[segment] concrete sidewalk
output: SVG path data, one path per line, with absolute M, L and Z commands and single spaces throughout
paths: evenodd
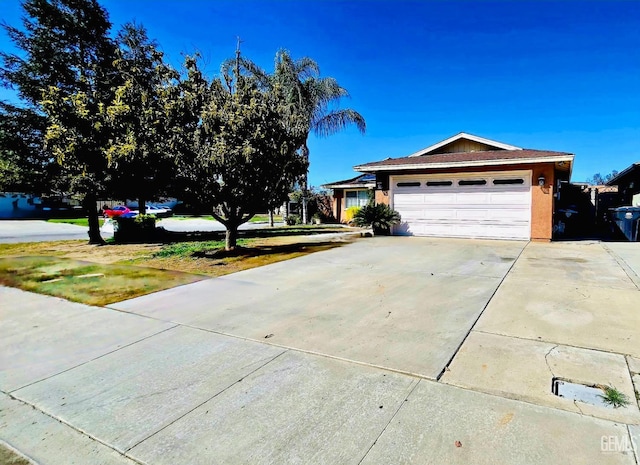
M 629 429 L 624 425 L 475 392 L 362 365 L 181 326 L 170 327 L 151 319 L 104 309 L 114 321 L 95 320 L 106 334 L 83 340 L 85 358 L 73 360 L 65 354 L 87 327 L 61 323 L 55 331 L 62 347 L 45 350 L 24 337 L 22 357 L 35 367 L 61 359 L 44 378 L 41 369 L 26 377 L 22 369 L 19 380 L 13 380 L 14 369 L 3 370 L 3 394 L 0 400 L 0 438 L 41 464 L 93 463 L 108 464 L 313 463 L 327 464 L 452 463 L 585 464 L 594 461 L 604 464 L 635 464 L 632 452 L 601 452 L 602 437 L 628 441 Z M 37 304 L 23 308 L 31 326 L 51 325 L 45 314 L 34 309 L 50 298 L 0 288 L 5 316 L 7 297 Z M 47 306 L 69 314 L 69 319 L 99 315 L 102 311 L 52 299 Z M 142 334 L 133 341 L 122 333 L 132 329 L 156 325 L 153 336 Z M 15 321 L 15 316 L 3 319 L 3 335 L 7 320 Z
M 618 372 L 620 355 L 597 348 L 611 341 L 614 347 L 632 348 L 636 329 L 628 310 L 619 314 L 629 324 L 624 334 L 615 317 L 594 322 L 561 317 L 561 301 L 571 316 L 586 303 L 574 306 L 559 292 L 539 292 L 552 286 L 587 287 L 592 293 L 623 293 L 622 301 L 609 296 L 607 311 L 627 304 L 625 293 L 640 294 L 630 278 L 616 272 L 618 258 L 599 246 L 589 249 L 494 241 L 428 240 L 376 238 L 234 275 L 182 287 L 116 305 L 117 309 L 97 308 L 0 287 L 0 439 L 41 464 L 207 464 L 216 463 L 303 464 L 637 464 L 631 437 L 640 445 L 640 431 L 634 416 L 608 418 L 600 412 L 580 412 L 549 402 L 535 391 L 539 376 L 552 377 L 546 366 L 562 374 L 578 364 L 608 367 L 606 378 L 629 376 L 628 371 L 640 367 L 640 359 L 627 357 L 627 374 Z M 574 258 L 575 267 L 560 267 L 541 279 L 539 261 L 552 261 L 556 257 Z M 590 323 L 600 326 L 584 346 L 570 345 Z M 591 260 L 606 273 L 605 285 L 589 281 Z M 536 306 L 539 299 L 555 312 L 552 321 Z M 432 375 L 448 364 L 441 383 Z M 599 307 L 586 307 L 586 312 L 599 319 Z M 345 299 L 353 293 L 364 310 Z M 331 293 L 331 287 L 346 288 L 344 296 Z M 532 380 L 523 392 L 518 379 Z M 389 307 L 395 319 L 378 313 Z M 544 375 L 537 368 L 541 353 Z

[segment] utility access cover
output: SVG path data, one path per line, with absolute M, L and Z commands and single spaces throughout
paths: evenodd
M 597 387 L 566 381 L 559 379 L 553 379 L 552 386 L 552 392 L 557 396 L 573 401 L 578 401 L 589 404 L 606 407 L 612 407 L 605 403 L 603 397 L 603 390 Z

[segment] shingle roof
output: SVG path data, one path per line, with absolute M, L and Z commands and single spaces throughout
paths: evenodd
M 391 158 L 380 161 L 367 163 L 353 167 L 359 171 L 375 171 L 381 169 L 385 170 L 398 168 L 415 169 L 419 167 L 429 168 L 429 165 L 459 165 L 467 164 L 472 165 L 482 165 L 484 161 L 489 165 L 518 163 L 520 161 L 530 163 L 549 161 L 557 161 L 557 159 L 565 159 L 569 161 L 573 160 L 573 154 L 564 152 L 526 149 L 519 150 L 500 150 L 465 152 L 446 153 L 396 158 Z
M 373 174 L 362 174 L 350 179 L 324 184 L 323 187 L 327 188 L 351 186 L 359 186 L 357 185 L 365 186 L 370 184 L 374 184 L 376 180 L 376 176 Z

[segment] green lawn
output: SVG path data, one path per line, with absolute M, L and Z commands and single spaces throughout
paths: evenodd
M 56 223 L 62 223 L 73 224 L 75 225 L 88 227 L 88 218 L 78 218 L 66 219 L 62 218 L 64 219 L 50 219 L 46 220 L 47 222 Z M 100 227 L 102 226 L 104 222 L 104 218 L 99 217 L 99 223 Z
M 25 256 L 0 258 L 0 285 L 15 287 L 25 290 L 64 298 L 91 305 L 104 305 L 161 290 L 201 280 L 204 276 L 173 271 L 136 266 L 116 264 L 100 264 L 57 257 Z
M 215 221 L 215 219 L 210 215 L 193 216 L 191 215 L 174 215 L 172 218 L 179 220 L 194 219 L 199 219 Z M 252 223 L 260 222 L 264 222 L 269 223 L 269 218 L 268 214 L 258 214 L 248 221 Z M 282 223 L 283 219 L 282 215 L 274 215 L 274 223 Z
M 255 216 L 249 221 L 253 223 L 260 222 L 269 222 L 269 215 L 267 214 L 264 215 L 260 214 Z M 274 215 L 274 222 L 277 223 L 282 223 L 283 219 L 282 215 Z
M 222 249 L 225 247 L 225 240 L 213 241 L 205 241 L 183 242 L 164 245 L 161 250 L 153 253 L 153 257 L 168 258 L 168 257 L 187 258 L 200 254 L 204 254 Z M 256 239 L 237 239 L 237 246 L 242 247 L 250 246 Z

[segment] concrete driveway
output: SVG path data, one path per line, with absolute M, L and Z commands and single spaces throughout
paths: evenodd
M 393 237 L 362 240 L 343 247 L 154 294 L 102 309 L 0 287 L 0 439 L 41 463 L 168 464 L 182 463 L 459 464 L 637 464 L 631 440 L 640 441 L 637 403 L 618 410 L 590 406 L 549 395 L 552 377 L 613 385 L 633 397 L 632 373 L 640 371 L 637 342 L 640 336 L 637 244 L 566 243 L 546 244 Z
M 434 379 L 440 375 L 526 244 L 521 242 L 434 240 L 383 237 L 370 241 L 362 240 L 348 246 L 294 260 L 169 290 L 113 305 L 112 308 L 225 334 L 263 341 L 280 346 L 381 367 Z

